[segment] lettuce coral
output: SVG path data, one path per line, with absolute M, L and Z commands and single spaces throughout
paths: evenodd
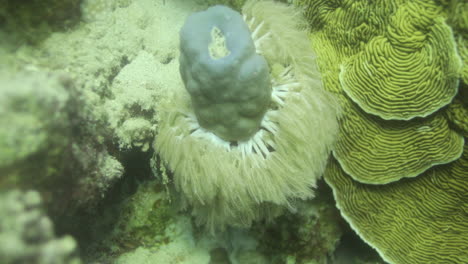
M 435 123 L 428 129 L 423 125 L 434 117 L 424 120 L 415 118 L 407 123 L 399 119 L 405 120 L 412 116 L 406 108 L 414 102 L 407 103 L 401 101 L 392 106 L 392 102 L 378 99 L 374 101 L 376 93 L 398 96 L 405 93 L 412 93 L 416 96 L 420 106 L 428 109 L 418 112 L 422 117 L 432 113 L 451 101 L 458 89 L 460 65 L 460 59 L 455 49 L 452 32 L 442 20 L 442 9 L 430 1 L 419 1 L 412 3 L 401 1 L 390 1 L 371 3 L 363 1 L 344 1 L 331 3 L 319 1 L 298 1 L 298 5 L 307 5 L 306 12 L 311 23 L 313 44 L 319 54 L 318 61 L 324 80 L 325 88 L 337 95 L 341 102 L 345 114 L 340 127 L 340 134 L 334 154 L 347 173 L 351 174 L 353 178 L 362 182 L 378 184 L 394 181 L 404 177 L 414 177 L 434 165 L 450 162 L 459 157 L 463 147 L 463 139 L 452 130 L 445 121 Z M 436 52 L 426 58 L 433 59 L 439 58 L 439 64 L 424 64 L 434 68 L 423 72 L 432 73 L 424 82 L 433 83 L 432 89 L 426 84 L 423 89 L 416 88 L 417 82 L 413 83 L 416 87 L 405 89 L 391 83 L 403 81 L 397 74 L 407 74 L 402 69 L 424 57 L 414 56 L 424 50 Z M 383 55 L 383 46 L 372 44 L 380 40 L 384 41 L 388 47 L 407 59 L 407 63 L 395 64 L 395 60 Z M 407 20 L 408 25 L 398 20 L 414 13 L 423 21 Z M 432 144 L 430 139 L 436 131 L 441 145 Z M 406 117 L 394 115 L 391 119 L 391 111 L 408 113 Z M 420 29 L 418 38 L 414 38 L 415 34 L 410 34 L 404 30 L 413 31 Z M 381 62 L 388 66 L 385 74 L 385 67 L 377 66 Z M 378 113 L 374 111 L 369 111 L 369 107 L 380 109 Z M 324 19 L 319 23 L 315 22 L 321 15 Z M 429 103 L 422 102 L 428 98 L 432 98 Z M 357 97 L 367 100 L 364 104 Z M 447 34 L 445 38 L 435 36 Z M 449 42 L 441 46 L 440 42 Z M 382 74 L 378 74 L 372 70 L 377 70 Z M 400 158 L 400 153 L 407 153 Z M 318 23 L 315 27 L 311 22 Z M 419 154 L 424 149 L 424 154 Z
M 349 97 L 368 113 L 380 116 L 385 119 L 409 120 L 415 117 L 425 117 L 451 102 L 457 92 L 459 80 L 458 75 L 461 64 L 460 59 L 455 48 L 455 41 L 450 27 L 446 25 L 442 17 L 431 18 L 423 16 L 425 10 L 415 8 L 417 12 L 409 8 L 401 8 L 393 15 L 388 30 L 384 36 L 378 36 L 373 38 L 365 45 L 364 49 L 342 65 L 340 79 L 343 89 Z M 423 20 L 427 24 L 416 23 Z M 402 24 L 402 20 L 408 22 Z
M 340 131 L 334 153 L 335 160 L 329 164 L 324 178 L 333 189 L 336 201 L 341 213 L 363 240 L 376 249 L 385 260 L 391 263 L 467 263 L 466 239 L 462 234 L 467 234 L 466 221 L 466 148 L 464 136 L 466 115 L 465 84 L 461 80 L 466 64 L 460 64 L 460 55 L 463 59 L 464 46 L 462 10 L 452 8 L 464 6 L 453 0 L 450 4 L 430 0 L 408 1 L 401 0 L 385 1 L 348 1 L 297 0 L 297 4 L 303 7 L 311 28 L 312 43 L 318 55 L 317 61 L 323 76 L 325 89 L 337 95 L 343 108 L 343 116 L 340 122 Z
M 355 231 L 368 243 L 374 247 L 388 263 L 468 263 L 468 246 L 466 242 L 468 230 L 466 213 L 468 197 L 468 146 L 464 146 L 463 156 L 453 163 L 433 168 L 419 176 L 411 179 L 403 179 L 394 183 L 383 185 L 373 185 L 363 184 L 355 181 L 340 168 L 339 164 L 335 161 L 328 166 L 325 176 L 326 182 L 332 187 L 337 205 L 344 217 Z
M 349 102 L 344 108 L 347 110 L 340 123 L 340 134 L 345 136 L 340 136 L 333 153 L 343 169 L 355 180 L 363 183 L 376 184 L 383 184 L 395 181 L 405 177 L 415 177 L 435 165 L 448 163 L 459 158 L 463 150 L 463 137 L 450 128 L 449 122 L 441 112 L 424 119 L 415 119 L 408 121 L 385 121 L 377 117 L 368 114 Z

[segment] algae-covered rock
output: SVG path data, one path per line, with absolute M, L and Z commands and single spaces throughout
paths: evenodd
M 104 108 L 108 118 L 109 127 L 113 131 L 120 148 L 125 149 L 133 147 L 137 147 L 144 151 L 148 150 L 154 137 L 157 122 L 155 113 L 158 109 L 158 105 L 159 101 L 162 96 L 162 90 L 157 88 L 163 86 L 162 69 L 163 65 L 156 60 L 152 55 L 145 51 L 141 51 L 134 60 L 121 69 L 117 76 L 113 80 L 111 90 L 112 95 L 106 101 Z
M 36 44 L 42 40 L 55 30 L 65 30 L 78 23 L 81 16 L 81 12 L 80 5 L 82 0 L 30 0 L 26 1 L 4 0 L 0 0 L 0 29 L 4 30 L 8 33 L 8 37 L 3 38 L 0 42 L 9 41 L 15 44 L 20 44 L 24 42 Z
M 174 225 L 176 211 L 174 206 L 172 206 L 161 183 L 155 180 L 143 182 L 138 186 L 136 192 L 128 196 L 128 198 L 117 203 L 115 202 L 109 204 L 101 213 L 99 217 L 100 221 L 91 221 L 90 234 L 91 238 L 89 244 L 84 246 L 85 259 L 87 262 L 102 261 L 111 261 L 126 253 L 142 248 L 157 252 L 165 245 L 171 243 L 173 238 L 167 229 L 169 225 Z
M 37 152 L 42 148 L 46 147 L 48 137 L 53 138 L 57 141 L 61 140 L 60 135 L 52 134 L 48 134 L 49 132 L 56 133 L 67 126 L 66 118 L 67 112 L 63 110 L 66 109 L 69 96 L 64 86 L 68 85 L 65 76 L 51 76 L 47 74 L 32 72 L 24 72 L 11 76 L 11 73 L 5 71 L 0 73 L 0 84 L 2 88 L 0 95 L 0 132 L 0 167 L 10 166 L 15 162 L 23 160 Z M 48 131 L 53 128 L 58 129 L 55 131 Z
M 33 191 L 25 191 L 13 190 L 0 194 L 0 262 L 4 264 L 24 263 L 37 264 L 79 264 L 81 262 L 77 255 L 77 245 L 74 239 L 70 236 L 65 236 L 58 239 L 55 235 L 53 225 L 50 219 L 45 215 L 39 192 Z
M 328 187 L 321 181 L 314 199 L 298 203 L 295 213 L 287 213 L 279 217 L 273 222 L 261 222 L 254 225 L 250 232 L 254 234 L 259 241 L 258 250 L 266 255 L 271 257 L 269 263 L 282 263 L 288 259 L 295 261 L 291 263 L 327 263 L 339 244 L 343 231 L 338 210 L 335 208 L 333 199 Z
M 42 193 L 51 212 L 59 214 L 70 213 L 79 206 L 92 203 L 99 199 L 105 192 L 123 173 L 123 169 L 120 163 L 109 154 L 104 143 L 100 138 L 101 132 L 95 128 L 97 122 L 91 119 L 89 114 L 90 108 L 82 99 L 81 95 L 76 88 L 72 79 L 66 73 L 50 73 L 38 71 L 25 71 L 15 72 L 1 71 L 0 76 L 0 114 L 0 175 L 0 191 L 11 187 L 34 188 Z M 62 195 L 67 192 L 67 196 Z
M 337 205 L 343 216 L 357 233 L 369 244 L 376 249 L 385 260 L 391 263 L 468 263 L 468 245 L 466 235 L 468 231 L 466 211 L 468 207 L 468 148 L 465 144 L 463 156 L 458 160 L 452 163 L 435 167 L 415 178 L 402 180 L 384 185 L 370 185 L 357 182 L 344 172 L 336 161 L 330 163 L 325 175 L 325 180 L 332 187 Z

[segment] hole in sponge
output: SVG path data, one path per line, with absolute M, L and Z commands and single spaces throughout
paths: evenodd
M 208 48 L 210 56 L 213 59 L 220 59 L 225 57 L 229 55 L 230 53 L 226 45 L 226 41 L 225 37 L 222 32 L 218 27 L 213 27 L 211 31 L 211 36 L 212 40 L 209 45 Z

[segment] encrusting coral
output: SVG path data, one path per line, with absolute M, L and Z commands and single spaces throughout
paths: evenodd
M 191 206 L 198 222 L 204 224 L 210 229 L 223 229 L 226 225 L 247 226 L 254 220 L 275 215 L 278 208 L 293 207 L 293 199 L 305 199 L 313 197 L 313 189 L 316 181 L 322 174 L 338 128 L 337 123 L 338 108 L 330 95 L 323 90 L 307 35 L 300 29 L 303 25 L 300 14 L 292 7 L 267 1 L 249 1 L 243 8 L 243 16 L 252 33 L 253 42 L 258 53 L 265 57 L 268 63 L 272 94 L 268 108 L 261 122 L 260 128 L 249 139 L 226 141 L 199 125 L 190 103 L 190 96 L 180 87 L 162 109 L 170 110 L 162 114 L 158 133 L 154 147 L 173 172 L 175 185 L 185 198 L 186 202 Z M 211 36 L 211 28 L 202 34 Z M 217 96 L 223 97 L 223 91 L 218 91 Z

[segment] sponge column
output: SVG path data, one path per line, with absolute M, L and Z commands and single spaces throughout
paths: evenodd
M 180 32 L 180 72 L 186 89 L 190 95 L 194 111 L 200 126 L 227 141 L 240 141 L 249 139 L 260 129 L 260 125 L 264 115 L 270 104 L 271 94 L 271 85 L 268 65 L 264 57 L 256 53 L 256 49 L 248 27 L 239 13 L 225 6 L 214 6 L 204 11 L 195 13 L 188 17 Z

